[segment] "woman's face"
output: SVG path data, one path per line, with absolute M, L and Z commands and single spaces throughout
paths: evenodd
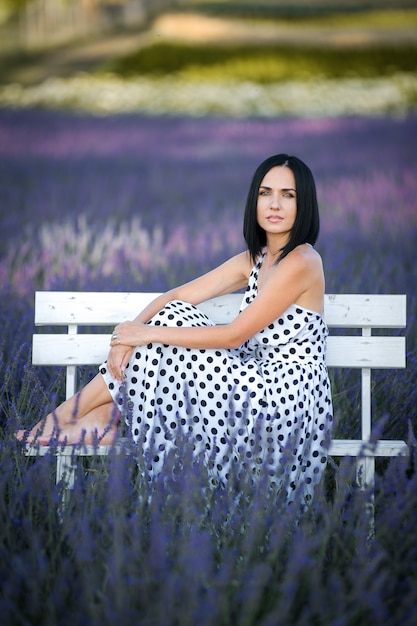
M 276 236 L 289 238 L 292 229 L 294 225 L 297 211 L 297 204 L 295 182 L 294 174 L 290 168 L 286 166 L 275 166 L 268 171 L 261 183 L 259 189 L 257 203 L 257 221 L 260 227 L 264 229 L 268 236 Z

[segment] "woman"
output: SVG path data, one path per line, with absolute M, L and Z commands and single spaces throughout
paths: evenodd
M 297 157 L 280 154 L 266 159 L 256 170 L 249 190 L 244 219 L 244 236 L 248 249 L 201 277 L 159 296 L 132 321 L 117 325 L 112 336 L 110 352 L 98 375 L 78 394 L 65 402 L 27 433 L 18 432 L 19 438 L 48 445 L 52 437 L 72 443 L 112 442 L 115 435 L 115 405 L 130 426 L 133 438 L 148 453 L 152 469 L 158 471 L 180 432 L 190 437 L 196 454 L 204 453 L 209 466 L 218 479 L 226 481 L 232 471 L 264 472 L 276 483 L 286 482 L 292 490 L 301 482 L 309 493 L 319 480 L 326 462 L 332 419 L 331 393 L 325 362 L 325 342 L 328 332 L 323 318 L 324 278 L 321 258 L 313 247 L 319 233 L 319 216 L 314 179 L 308 167 Z M 246 287 L 239 316 L 227 326 L 216 326 L 195 306 L 205 300 Z

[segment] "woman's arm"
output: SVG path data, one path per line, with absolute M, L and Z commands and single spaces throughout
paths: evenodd
M 296 303 L 311 308 L 311 303 L 323 302 L 324 284 L 320 257 L 316 252 L 296 249 L 277 265 L 272 266 L 266 274 L 263 287 L 254 300 L 237 318 L 228 325 L 209 327 L 194 327 L 190 328 L 157 326 L 126 322 L 116 327 L 117 339 L 111 343 L 116 346 L 118 342 L 131 346 L 144 345 L 153 342 L 199 349 L 210 348 L 237 348 L 248 339 L 279 317 L 291 304 Z
M 252 262 L 248 253 L 244 252 L 233 257 L 208 273 L 185 284 L 160 295 L 139 313 L 133 322 L 126 322 L 116 327 L 119 329 L 117 342 L 112 342 L 110 351 L 107 360 L 107 365 L 112 376 L 121 382 L 124 370 L 131 357 L 132 347 L 150 342 L 139 338 L 137 342 L 132 339 L 137 333 L 140 328 L 149 328 L 145 324 L 169 302 L 173 300 L 182 300 L 196 305 L 211 298 L 235 291 L 246 286 L 252 266 Z M 129 337 L 125 336 L 128 328 L 135 333 L 129 332 Z
M 216 268 L 200 277 L 164 293 L 155 299 L 146 307 L 139 314 L 134 321 L 139 322 L 146 323 L 168 303 L 173 300 L 181 300 L 196 305 L 204 301 L 224 294 L 233 292 L 246 286 L 252 266 L 248 253 L 244 252 L 233 257 Z

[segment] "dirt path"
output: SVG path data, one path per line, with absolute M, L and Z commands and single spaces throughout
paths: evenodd
M 414 26 L 385 28 L 381 27 L 373 28 L 368 26 L 326 27 L 315 24 L 293 24 L 273 22 L 251 22 L 246 20 L 217 18 L 194 14 L 166 14 L 156 20 L 151 31 L 154 35 L 167 39 L 193 42 L 222 43 L 235 43 L 242 42 L 247 44 L 254 43 L 290 43 L 294 45 L 345 46 L 393 44 L 417 44 L 417 30 Z
M 0 84 L 17 83 L 24 85 L 32 85 L 42 82 L 50 77 L 63 77 L 93 70 L 108 59 L 127 54 L 152 41 L 173 40 L 179 41 L 217 43 L 286 43 L 290 45 L 347 46 L 386 44 L 408 44 L 417 45 L 417 30 L 414 26 L 397 28 L 379 28 L 359 27 L 335 28 L 319 26 L 293 25 L 281 25 L 277 23 L 250 23 L 246 21 L 218 18 L 195 14 L 171 14 L 161 15 L 147 32 L 123 32 L 108 34 L 89 41 L 77 42 L 28 55 L 17 62 L 4 64 L 0 69 Z

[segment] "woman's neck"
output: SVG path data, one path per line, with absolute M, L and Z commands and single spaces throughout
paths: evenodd
M 283 249 L 288 242 L 288 238 L 274 238 L 268 241 L 267 242 L 265 249 L 264 264 L 265 262 L 266 267 L 269 267 L 275 263 L 278 259 Z

